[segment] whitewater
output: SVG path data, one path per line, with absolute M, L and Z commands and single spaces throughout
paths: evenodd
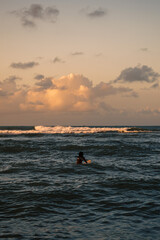
M 13 127 L 13 130 L 11 126 L 11 128 L 6 127 L 7 129 L 0 129 L 0 134 L 34 134 L 38 133 L 53 134 L 58 134 L 73 133 L 77 134 L 82 133 L 88 133 L 92 134 L 92 133 L 111 132 L 117 132 L 121 133 L 133 132 L 139 132 L 144 131 L 148 132 L 150 130 L 140 128 L 130 127 L 86 127 L 78 126 L 80 127 L 64 126 L 55 126 L 51 127 L 45 126 L 36 126 L 34 127 L 28 127 L 28 129 L 24 127 Z

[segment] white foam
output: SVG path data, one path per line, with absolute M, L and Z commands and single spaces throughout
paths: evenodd
M 79 134 L 81 133 L 86 134 L 90 134 L 106 132 L 110 132 L 129 133 L 133 133 L 142 132 L 139 130 L 131 130 L 131 128 L 127 127 L 80 127 L 62 126 L 56 126 L 52 127 L 44 126 L 34 126 L 36 127 L 32 130 L 0 130 L 0 134 L 8 135 L 12 135 L 29 134 L 68 134 Z
M 82 133 L 87 134 L 85 133 L 90 133 L 107 132 L 111 132 L 109 131 L 116 132 L 127 132 L 128 128 L 121 128 L 105 127 L 75 127 L 67 126 L 69 127 L 59 126 L 51 127 L 39 126 L 35 126 L 35 130 L 41 133 L 50 133 L 54 134 L 59 133 L 63 134 L 68 133 L 73 133 L 77 134 Z
M 35 134 L 36 133 L 35 130 L 26 130 L 28 131 L 20 130 L 0 130 L 0 134 L 7 135 L 13 135 L 28 134 Z

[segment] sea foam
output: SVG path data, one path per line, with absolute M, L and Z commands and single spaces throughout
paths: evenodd
M 1 129 L 0 132 L 1 135 L 9 135 L 34 134 L 87 134 L 102 133 L 109 132 L 128 133 L 147 132 L 151 132 L 149 131 L 144 129 L 132 127 L 100 127 L 76 126 L 78 127 L 70 126 L 36 126 L 32 129 L 24 129 L 24 127 L 21 129 L 6 129 L 8 130 Z
M 73 133 L 77 134 L 82 133 L 87 134 L 87 133 L 110 132 L 127 132 L 128 128 L 123 128 L 125 127 L 120 128 L 102 127 L 82 127 L 62 126 L 49 127 L 41 126 L 35 126 L 35 130 L 41 133 L 50 133 L 54 134 L 59 133 L 63 134 L 67 133 L 69 134 Z

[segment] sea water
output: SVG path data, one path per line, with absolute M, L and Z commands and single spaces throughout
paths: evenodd
M 124 240 L 128 239 L 141 240 L 160 239 L 160 131 L 160 127 L 70 127 L 56 126 L 54 127 L 37 126 L 33 127 L 0 127 L 0 239 L 24 239 L 28 240 L 37 239 L 83 239 L 110 240 L 119 239 Z M 83 151 L 86 159 L 91 159 L 92 163 L 87 165 L 76 165 L 76 159 L 80 151 Z

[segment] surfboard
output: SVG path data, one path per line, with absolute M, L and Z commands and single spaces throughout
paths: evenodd
M 91 160 L 87 160 L 87 164 L 91 164 Z M 81 163 L 84 164 L 86 164 L 86 162 Z

